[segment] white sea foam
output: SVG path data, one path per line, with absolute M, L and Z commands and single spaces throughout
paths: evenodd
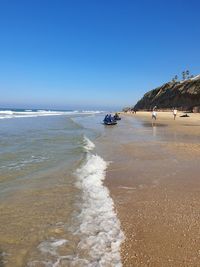
M 101 111 L 76 111 L 78 110 L 72 111 L 60 111 L 42 110 L 38 110 L 34 111 L 30 110 L 20 111 L 4 110 L 0 110 L 0 119 L 7 119 L 16 118 L 33 117 L 50 116 L 70 115 L 76 114 L 94 114 L 101 113 Z
M 99 111 L 101 110 L 96 111 L 90 110 L 84 110 L 81 112 L 86 113 L 87 113 L 91 114 L 89 113 L 94 114 L 104 113 L 106 111 Z
M 32 261 L 27 265 L 31 267 L 36 267 L 40 264 L 47 267 L 71 266 L 80 267 L 121 267 L 120 248 L 121 243 L 124 239 L 124 235 L 120 227 L 120 223 L 114 208 L 114 204 L 109 194 L 109 190 L 104 186 L 103 182 L 105 178 L 107 165 L 109 165 L 100 156 L 92 154 L 91 152 L 95 146 L 85 135 L 84 138 L 84 146 L 87 152 L 86 158 L 84 162 L 76 172 L 77 180 L 76 184 L 82 193 L 81 200 L 79 204 L 81 212 L 76 218 L 76 223 L 72 228 L 73 233 L 79 241 L 76 251 L 72 254 L 66 255 L 59 255 L 59 247 L 71 245 L 66 239 L 51 239 L 43 242 L 37 247 L 44 256 L 44 261 Z
M 38 247 L 39 250 L 44 253 L 48 253 L 55 256 L 56 254 L 57 256 L 57 249 L 67 243 L 68 241 L 64 239 L 52 239 L 45 241 L 41 243 Z
M 108 164 L 99 156 L 88 153 L 86 161 L 81 168 L 77 170 L 77 174 L 78 180 L 77 185 L 83 193 L 82 200 L 81 213 L 78 218 L 80 222 L 79 230 L 77 228 L 76 234 L 80 236 L 81 240 L 78 245 L 78 250 L 82 251 L 87 250 L 89 254 L 88 265 L 86 266 L 121 266 L 120 253 L 120 245 L 124 237 L 120 228 L 120 224 L 114 209 L 114 205 L 112 199 L 110 198 L 108 189 L 103 185 L 103 181 L 105 178 L 105 172 Z
M 84 143 L 84 147 L 86 151 L 87 152 L 93 150 L 95 148 L 95 144 L 85 136 L 84 137 L 84 141 L 83 139 Z
M 64 239 L 56 239 L 52 238 L 52 239 L 44 241 L 43 242 L 39 244 L 38 248 L 43 254 L 50 255 L 56 259 L 54 260 L 50 260 L 40 261 L 38 260 L 29 262 L 28 265 L 30 267 L 44 266 L 47 267 L 57 267 L 59 266 L 62 259 L 69 258 L 66 256 L 59 256 L 58 252 L 57 251 L 58 249 L 67 243 L 68 243 L 68 240 Z
M 9 110 L 2 110 L 1 112 L 0 110 L 0 114 L 12 115 L 13 113 L 13 111 Z

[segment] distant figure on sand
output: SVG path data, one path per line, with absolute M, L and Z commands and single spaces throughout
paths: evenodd
M 152 120 L 156 120 L 157 116 L 157 114 L 156 110 L 153 110 L 152 113 Z
M 156 119 L 157 119 L 157 115 L 156 108 L 154 108 L 152 112 L 152 127 L 154 127 Z
M 174 121 L 176 119 L 177 111 L 177 109 L 175 107 L 173 110 Z
M 157 109 L 157 106 L 154 106 L 153 111 Z

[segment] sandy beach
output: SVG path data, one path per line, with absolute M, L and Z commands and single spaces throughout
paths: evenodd
M 136 115 L 132 114 L 121 115 L 123 120 L 127 121 L 127 128 L 118 132 L 114 137 L 124 141 L 117 144 L 110 153 L 116 159 L 110 164 L 107 175 L 106 184 L 111 192 L 121 224 L 123 230 L 125 234 L 125 240 L 121 247 L 121 253 L 123 266 L 150 266 L 154 267 L 169 266 L 200 266 L 200 234 L 199 230 L 200 204 L 200 181 L 199 177 L 200 167 L 199 163 L 200 149 L 200 114 L 189 114 L 189 118 L 179 118 L 183 113 L 179 112 L 174 122 L 172 112 L 158 112 L 156 123 L 152 128 L 151 117 L 151 113 L 147 112 L 138 112 Z M 135 135 L 140 137 L 129 141 L 128 135 L 133 137 Z M 133 127 L 136 122 L 141 124 L 140 127 Z
M 1 168 L 0 241 L 0 266 L 9 267 L 17 267 L 28 266 L 32 267 L 57 266 L 122 266 L 146 266 L 158 267 L 167 266 L 199 266 L 200 258 L 200 235 L 199 231 L 200 201 L 199 157 L 200 153 L 200 114 L 189 114 L 189 118 L 180 118 L 180 112 L 174 122 L 172 113 L 159 112 L 156 122 L 152 127 L 151 113 L 139 112 L 135 115 L 131 114 L 121 114 L 122 119 L 116 126 L 104 126 L 101 122 L 103 115 L 85 116 L 74 118 L 74 122 L 65 116 L 59 117 L 16 120 L 17 126 L 8 120 L 1 124 L 1 137 L 6 139 L 12 154 L 4 153 L 1 159 L 7 167 Z M 3 134 L 5 129 L 13 129 L 14 126 L 16 136 L 14 140 L 11 130 Z M 86 184 L 86 188 L 82 188 L 85 176 L 91 182 Z M 30 122 L 25 132 L 26 121 Z M 49 158 L 43 157 L 48 153 Z M 44 129 L 40 125 L 46 125 Z M 20 149 L 26 149 L 19 153 Z M 15 155 L 14 161 L 11 156 Z M 125 237 L 123 242 L 123 232 Z

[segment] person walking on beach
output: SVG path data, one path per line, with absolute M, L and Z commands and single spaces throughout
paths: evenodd
M 174 121 L 176 119 L 177 111 L 177 109 L 175 107 L 173 110 Z

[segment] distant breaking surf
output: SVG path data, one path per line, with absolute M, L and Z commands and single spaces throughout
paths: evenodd
M 14 110 L 10 109 L 12 110 L 0 110 L 0 119 L 5 119 L 20 118 L 33 117 L 50 116 L 54 116 L 69 115 L 94 114 L 102 113 L 103 111 L 81 111 L 76 110 L 72 111 L 63 111 L 45 110 Z

